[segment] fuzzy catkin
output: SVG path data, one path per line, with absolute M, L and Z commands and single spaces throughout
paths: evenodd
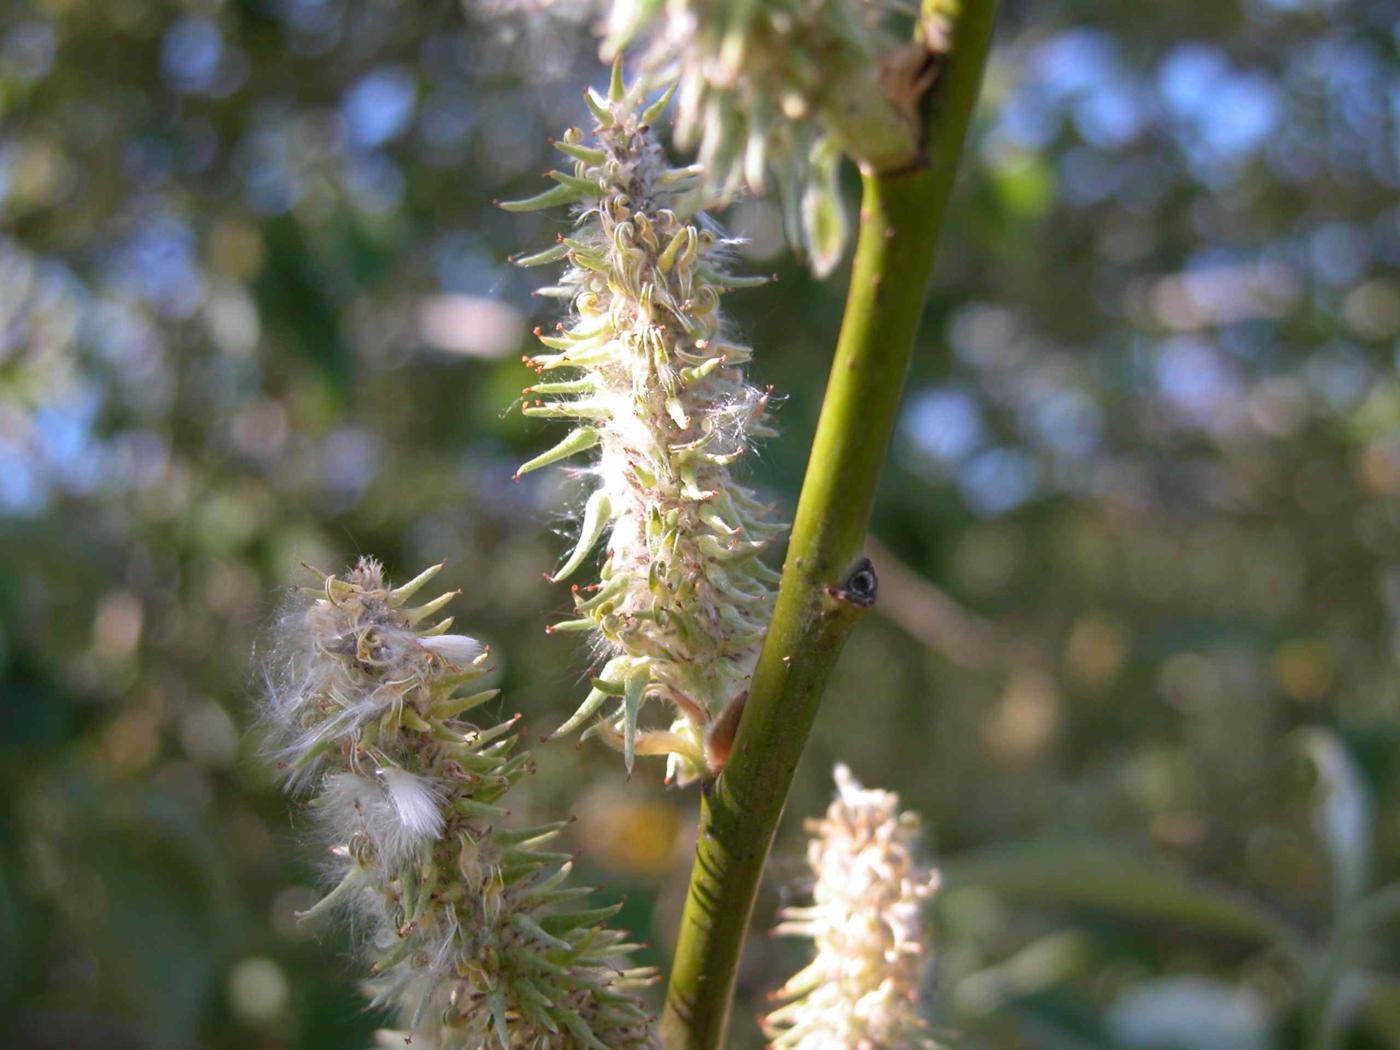
M 901 104 L 889 68 L 918 59 L 917 51 L 906 51 L 889 27 L 893 14 L 913 7 L 883 0 L 659 0 L 613 0 L 604 50 L 613 54 L 636 43 L 646 77 L 678 83 L 677 142 L 683 149 L 696 148 L 708 199 L 728 202 L 745 189 L 761 195 L 774 174 L 791 243 L 806 249 L 818 276 L 831 271 L 842 256 L 849 228 L 838 184 L 838 162 L 843 153 L 881 169 L 908 165 L 917 153 L 917 130 L 912 103 Z
M 835 768 L 837 795 L 823 818 L 806 822 L 810 838 L 807 859 L 814 880 L 811 906 L 784 908 L 776 933 L 811 939 L 815 949 L 813 961 L 773 996 L 784 1003 L 765 1017 L 763 1026 L 774 1050 L 899 1050 L 936 1047 L 917 1011 L 920 987 L 929 959 L 923 905 L 938 885 L 938 875 L 918 859 L 919 820 L 914 813 L 900 811 L 897 794 L 862 787 L 843 764 Z
M 568 318 L 538 338 L 549 351 L 526 359 L 542 380 L 525 391 L 525 415 L 564 420 L 572 429 L 555 447 L 520 467 L 520 474 L 579 454 L 591 452 L 592 489 L 583 511 L 577 546 L 552 578 L 563 581 L 580 568 L 600 542 L 605 548 L 597 583 L 574 588 L 575 618 L 551 629 L 591 631 L 604 662 L 585 701 L 558 733 L 583 727 L 622 750 L 629 773 L 636 754 L 668 755 L 668 778 L 686 784 L 714 766 L 713 729 L 722 712 L 744 692 L 769 618 L 776 573 L 759 557 L 782 531 L 753 493 L 735 480 L 730 471 L 756 438 L 773 433 L 763 421 L 769 395 L 747 383 L 743 367 L 752 351 L 735 341 L 719 307 L 722 293 L 760 282 L 727 272 L 728 242 L 705 215 L 693 210 L 696 168 L 671 168 L 650 128 L 666 105 L 665 97 L 646 108 L 639 91 L 626 89 L 617 66 L 609 96 L 587 95 L 596 120 L 591 137 L 571 128 L 555 146 L 574 161 L 572 172 L 551 172 L 557 186 L 533 199 L 502 205 L 512 211 L 570 204 L 576 213 L 575 229 L 554 248 L 514 260 L 524 267 L 562 260 L 567 266 L 558 284 L 541 292 L 569 302 Z M 668 728 L 641 729 L 643 707 L 658 700 L 674 712 Z
M 488 655 L 474 639 L 447 633 L 451 620 L 420 627 L 452 598 L 451 593 L 411 609 L 405 603 L 442 566 L 438 565 L 396 590 L 387 586 L 379 563 L 366 558 L 343 577 L 329 577 L 283 617 L 278 648 L 266 669 L 271 746 L 291 792 L 309 797 L 307 808 L 329 845 L 334 886 L 303 918 L 343 908 L 367 931 L 366 950 L 372 965 L 366 989 L 373 1005 L 394 1010 L 402 1030 L 381 1034 L 381 1041 L 447 1050 L 567 1050 L 656 1050 L 651 1022 L 635 993 L 653 974 L 629 966 L 622 935 L 602 925 L 617 907 L 589 908 L 586 889 L 568 887 L 569 856 L 541 849 L 566 823 L 508 831 L 502 796 L 532 768 L 530 754 L 516 750 L 518 717 L 482 726 L 467 717 L 497 696 L 498 690 L 477 690 Z

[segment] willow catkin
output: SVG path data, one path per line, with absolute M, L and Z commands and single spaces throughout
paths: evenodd
M 921 984 L 930 959 L 923 905 L 938 886 L 938 874 L 922 863 L 918 854 L 919 822 L 916 814 L 899 811 L 899 796 L 887 791 L 863 788 L 843 764 L 835 768 L 837 794 L 823 818 L 807 822 L 810 837 L 807 858 L 813 881 L 811 906 L 784 908 L 776 933 L 809 939 L 816 951 L 811 962 L 773 995 L 781 1004 L 763 1020 L 773 1050 L 830 1050 L 837 1047 L 864 1050 L 911 1050 L 936 1046 L 917 1010 Z
M 637 754 L 669 755 L 668 777 L 684 784 L 714 765 L 713 726 L 745 689 L 769 618 L 777 575 L 760 557 L 784 528 L 730 470 L 760 437 L 772 434 L 764 419 L 769 395 L 748 383 L 744 368 L 752 350 L 736 341 L 720 309 L 723 292 L 762 281 L 729 273 L 729 243 L 707 216 L 693 210 L 696 169 L 670 167 L 651 129 L 667 99 L 645 106 L 638 90 L 627 90 L 617 68 L 609 97 L 588 93 L 596 123 L 590 136 L 572 128 L 554 146 L 574 161 L 572 172 L 550 172 L 556 186 L 537 197 L 502 205 L 512 211 L 563 205 L 574 208 L 576 226 L 554 248 L 514 260 L 523 267 L 563 261 L 566 269 L 557 284 L 540 291 L 568 302 L 568 316 L 550 332 L 536 332 L 547 351 L 526 359 L 541 380 L 525 390 L 525 415 L 562 420 L 571 428 L 558 445 L 520 467 L 521 474 L 574 456 L 587 456 L 592 486 L 581 517 L 577 545 L 552 578 L 567 580 L 601 547 L 603 551 L 597 582 L 574 589 L 575 617 L 551 629 L 590 631 L 604 660 L 587 697 L 559 734 L 586 726 L 585 736 L 600 736 L 623 751 L 629 772 Z M 668 726 L 642 728 L 643 708 L 658 702 L 673 712 Z
M 587 889 L 567 886 L 570 858 L 544 848 L 566 823 L 509 830 L 503 796 L 532 768 L 530 755 L 518 750 L 517 719 L 480 723 L 473 718 L 499 691 L 478 689 L 489 654 L 471 637 L 449 633 L 450 619 L 422 626 L 452 598 L 450 593 L 412 608 L 407 601 L 441 566 L 434 566 L 400 588 L 390 588 L 377 561 L 363 559 L 343 577 L 329 576 L 293 603 L 280 622 L 278 644 L 265 667 L 268 735 L 289 791 L 301 797 L 329 847 L 332 887 L 302 918 L 343 909 L 365 933 L 371 1003 L 394 1010 L 403 1029 L 382 1039 L 447 1050 L 567 1050 L 644 1050 L 658 1045 L 636 990 L 654 978 L 650 970 L 631 968 L 622 935 L 603 924 L 617 907 L 589 907 Z
M 920 18 L 924 44 L 909 44 L 892 27 L 916 7 L 887 0 L 697 0 L 615 0 L 610 5 L 604 52 L 637 51 L 644 78 L 678 84 L 676 138 L 681 149 L 694 149 L 703 168 L 702 195 L 711 202 L 728 202 L 746 191 L 760 196 L 775 182 L 790 242 L 806 251 L 818 276 L 831 272 L 844 254 L 849 225 L 838 182 L 839 160 L 844 154 L 880 171 L 911 165 L 918 153 L 917 93 L 927 84 L 929 48 L 939 45 L 956 0 L 925 3 Z

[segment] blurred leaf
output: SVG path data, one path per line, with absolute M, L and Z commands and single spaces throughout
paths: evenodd
M 1077 932 L 1061 931 L 1036 940 L 1000 963 L 969 974 L 956 984 L 953 994 L 959 1013 L 976 1016 L 991 1013 L 1008 1000 L 1027 997 L 1053 987 L 1090 968 L 1093 954 L 1086 938 Z
M 72 730 L 74 720 L 72 699 L 60 685 L 18 661 L 8 669 L 5 704 L 0 704 L 0 750 L 33 756 L 52 750 L 65 742 Z
M 1053 839 L 1001 845 L 948 860 L 942 865 L 943 887 L 973 886 L 1019 899 L 1054 905 L 1089 908 L 1162 922 L 1187 923 L 1263 943 L 1296 943 L 1298 937 L 1277 917 L 1240 896 L 1194 878 L 1166 864 L 1100 840 Z
M 353 379 L 354 357 L 341 329 L 340 306 L 327 286 L 328 278 L 318 267 L 318 260 L 299 224 L 291 217 L 282 216 L 269 221 L 265 227 L 264 268 L 255 283 L 259 307 L 264 316 L 281 318 L 291 348 L 313 366 L 330 388 L 344 396 Z
M 1366 995 L 1363 1008 L 1366 1023 L 1387 1040 L 1390 1045 L 1400 1046 L 1400 976 L 1374 976 Z
M 1106 1050 L 1114 1045 L 1101 1015 L 1095 1004 L 1082 995 L 1071 994 L 1065 987 L 1051 991 L 1041 991 L 1020 996 L 1008 1002 L 1006 1012 L 1015 1018 L 1024 1045 L 1051 1050 Z
M 1325 728 L 1313 727 L 1299 732 L 1299 745 L 1312 761 L 1318 776 L 1314 819 L 1332 865 L 1334 906 L 1338 915 L 1344 914 L 1364 893 L 1370 881 L 1370 848 L 1371 800 L 1360 772 L 1340 738 Z
M 161 789 L 139 789 L 134 792 L 103 790 L 76 774 L 65 787 L 84 818 L 72 847 L 91 865 L 103 902 L 94 929 L 100 972 L 148 1021 L 161 1046 L 190 1046 L 217 993 L 216 978 L 234 931 L 227 864 L 212 838 L 215 827 L 199 809 Z
M 19 953 L 18 934 L 13 895 L 10 886 L 10 879 L 7 873 L 8 858 L 0 853 L 0 1008 L 8 1010 L 11 1006 L 12 993 L 16 988 L 16 970 Z
M 1007 163 L 996 172 L 994 185 L 1001 198 L 1002 203 L 1009 215 L 1018 219 L 1030 220 L 1040 217 L 1053 202 L 1056 188 L 1054 173 L 1041 157 L 1031 154 L 1016 156 L 1014 163 Z
M 1253 994 L 1204 977 L 1186 976 L 1145 982 L 1129 990 L 1111 1009 L 1110 1024 L 1117 1046 L 1149 1050 L 1264 1050 L 1271 1045 L 1269 1020 L 1263 1003 Z

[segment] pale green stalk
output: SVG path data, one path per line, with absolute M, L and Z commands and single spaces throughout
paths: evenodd
M 825 684 L 847 636 L 866 607 L 869 580 L 854 579 L 881 468 L 896 419 L 903 382 L 922 312 L 937 241 L 990 43 L 996 0 L 964 0 L 951 29 L 951 46 L 934 85 L 922 102 L 927 128 L 923 162 L 904 171 L 864 174 L 860 228 L 846 312 L 800 500 L 772 623 L 758 663 L 730 762 L 702 803 L 696 858 L 672 970 L 661 1034 L 668 1050 L 724 1047 L 734 978 L 751 916 L 756 890 L 798 761 L 815 718 Z

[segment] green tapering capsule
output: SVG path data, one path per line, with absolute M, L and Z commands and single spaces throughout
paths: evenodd
M 581 618 L 557 622 L 548 628 L 548 633 L 563 633 L 587 631 L 593 629 L 596 625 L 592 619 L 586 618 Z
M 441 572 L 447 563 L 443 561 L 431 566 L 412 579 L 389 592 L 389 601 L 396 606 L 401 605 L 419 589 Z
M 609 95 L 609 101 L 615 104 L 623 101 L 626 95 L 626 86 L 623 73 L 623 63 L 620 55 L 613 60 L 610 74 Z
M 562 186 L 576 190 L 581 198 L 597 195 L 603 191 L 603 187 L 596 180 L 579 177 L 555 170 L 548 171 L 546 176 Z
M 404 615 L 405 619 L 410 626 L 415 625 L 445 607 L 459 592 L 454 591 L 446 593 L 414 609 L 406 611 Z
M 513 264 L 519 267 L 526 268 L 560 261 L 567 257 L 569 250 L 568 246 L 561 242 L 545 250 L 531 254 L 519 256 L 512 259 Z
M 612 127 L 615 121 L 608 104 L 607 100 L 600 96 L 591 88 L 586 88 L 583 94 L 585 103 L 600 126 L 605 127 Z
M 591 165 L 601 165 L 607 160 L 607 154 L 603 149 L 585 146 L 564 140 L 557 140 L 552 143 L 554 148 L 572 158 Z
M 574 714 L 563 724 L 551 734 L 551 738 L 557 738 L 572 732 L 583 725 L 598 712 L 609 699 L 610 694 L 593 688 Z
M 548 932 L 561 936 L 577 928 L 594 926 L 604 922 L 616 915 L 622 906 L 614 904 L 582 911 L 554 913 L 540 920 L 541 927 Z
M 579 427 L 550 449 L 526 462 L 516 472 L 516 478 L 532 471 L 559 461 L 594 447 L 599 442 L 599 432 L 593 427 Z
M 580 399 L 579 400 L 550 402 L 538 405 L 527 405 L 522 410 L 523 415 L 538 418 L 593 420 L 605 420 L 611 416 L 611 408 L 595 401 Z
M 498 205 L 501 209 L 512 212 L 527 212 L 576 203 L 582 198 L 582 194 L 571 186 L 558 185 L 532 197 L 519 200 L 499 202 Z
M 647 669 L 642 666 L 627 677 L 624 684 L 624 761 L 628 774 L 632 772 L 635 759 L 635 749 L 640 709 L 650 677 Z
M 526 395 L 552 395 L 586 393 L 597 392 L 597 383 L 594 378 L 585 376 L 574 380 L 541 383 L 529 386 L 522 392 Z
M 607 492 L 600 488 L 591 495 L 586 503 L 578 540 L 572 553 L 565 563 L 552 577 L 556 582 L 566 579 L 586 560 L 588 555 L 595 547 L 609 523 L 611 512 L 611 503 Z
M 673 83 L 665 89 L 663 94 L 642 112 L 640 122 L 643 126 L 652 125 L 657 121 L 667 108 L 677 89 L 677 84 Z

